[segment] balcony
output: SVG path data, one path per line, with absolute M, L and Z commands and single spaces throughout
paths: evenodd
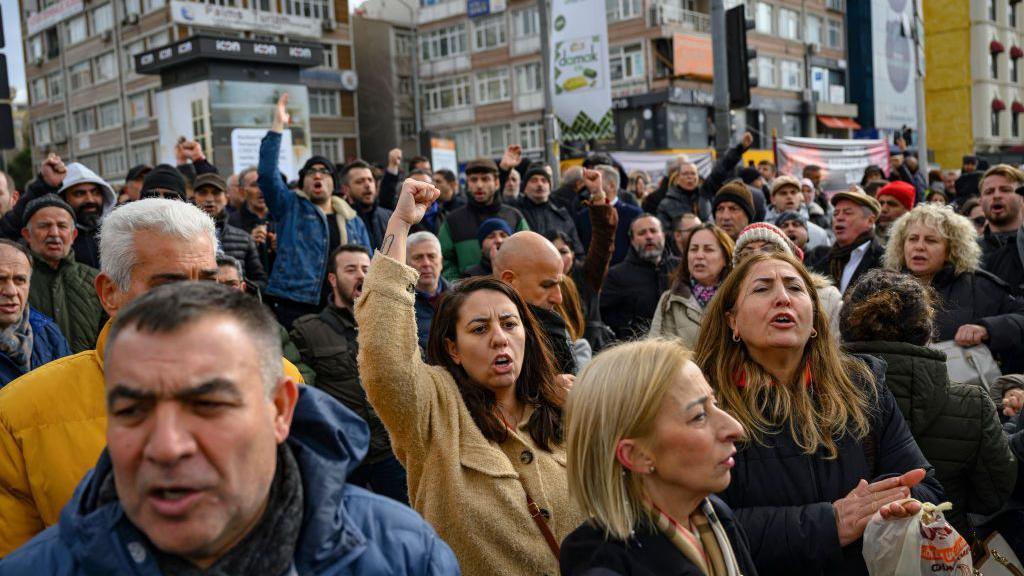
M 534 36 L 518 37 L 513 37 L 510 46 L 510 55 L 513 57 L 529 54 L 535 54 L 540 52 L 540 35 L 532 35 Z
M 428 129 L 442 128 L 446 128 L 450 126 L 471 123 L 475 121 L 475 111 L 473 106 L 461 108 L 441 111 L 432 111 L 425 113 L 423 119 L 424 127 Z
M 517 113 L 543 109 L 544 97 L 543 92 L 533 92 L 515 95 L 513 109 Z
M 456 73 L 471 69 L 471 62 L 470 55 L 467 53 L 451 57 L 423 62 L 420 63 L 419 70 L 420 77 L 431 77 Z
M 669 2 L 654 2 L 649 9 L 649 26 L 673 26 L 678 31 L 688 31 L 706 33 L 710 33 L 710 15 L 685 9 L 675 3 Z
M 420 25 L 449 18 L 455 16 L 466 14 L 466 1 L 448 0 L 434 4 L 421 5 L 418 11 L 417 22 Z

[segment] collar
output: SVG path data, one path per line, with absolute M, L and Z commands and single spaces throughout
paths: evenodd
M 616 196 L 609 204 L 612 206 L 617 206 L 620 200 L 617 194 Z
M 96 347 L 94 351 L 96 358 L 101 370 L 103 370 L 104 364 L 105 351 L 106 341 L 113 323 L 114 319 L 112 316 L 105 324 L 97 338 Z

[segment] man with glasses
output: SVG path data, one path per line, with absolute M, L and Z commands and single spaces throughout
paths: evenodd
M 1024 172 L 1009 165 L 999 164 L 986 171 L 980 182 L 980 201 L 987 223 L 983 236 L 979 240 L 982 247 L 982 268 L 995 275 L 1009 284 L 1011 293 L 1018 297 L 1024 295 L 1024 233 L 1021 228 L 1024 223 Z

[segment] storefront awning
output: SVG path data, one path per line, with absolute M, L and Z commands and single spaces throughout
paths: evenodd
M 850 118 L 821 115 L 816 116 L 820 122 L 828 128 L 839 129 L 848 129 L 857 130 L 861 128 L 860 124 Z

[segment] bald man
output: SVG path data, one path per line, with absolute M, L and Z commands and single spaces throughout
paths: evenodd
M 561 287 L 563 266 L 561 256 L 551 242 L 536 232 L 522 231 L 514 234 L 504 241 L 492 264 L 494 275 L 515 288 L 528 304 L 547 336 L 548 343 L 555 355 L 560 373 L 565 374 L 574 374 L 578 371 L 573 353 L 573 346 L 566 323 L 559 310 L 562 303 Z

